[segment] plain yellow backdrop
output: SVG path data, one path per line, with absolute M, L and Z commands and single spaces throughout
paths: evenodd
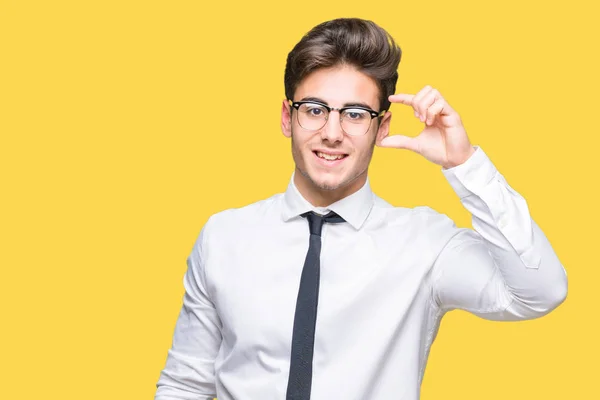
M 279 131 L 285 59 L 294 44 L 314 25 L 330 18 L 355 16 L 374 20 L 392 34 L 403 49 L 397 92 L 414 93 L 427 84 L 437 87 L 462 117 L 472 142 L 483 148 L 513 188 L 527 199 L 532 215 L 552 243 L 569 274 L 569 293 L 566 302 L 545 318 L 523 322 L 488 322 L 460 310 L 446 315 L 433 348 L 423 383 L 422 399 L 600 399 L 598 328 L 599 235 L 598 122 L 598 10 L 592 1 L 440 1 L 240 2 L 216 1 L 0 1 L 0 365 L 1 399 L 151 399 L 169 347 L 182 299 L 185 260 L 207 217 L 226 208 L 242 206 L 284 191 L 293 170 L 289 141 Z M 469 216 L 436 165 L 409 151 L 377 148 L 370 173 L 373 190 L 393 204 L 405 206 L 428 205 L 454 219 L 459 226 L 471 226 Z M 409 110 L 393 105 L 392 132 L 416 136 L 420 126 Z

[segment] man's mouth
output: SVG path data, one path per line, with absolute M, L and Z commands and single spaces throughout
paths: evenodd
M 346 155 L 348 154 L 335 154 L 325 153 L 318 151 L 314 151 L 313 153 L 319 158 L 329 161 L 333 161 L 340 160 L 348 156 Z

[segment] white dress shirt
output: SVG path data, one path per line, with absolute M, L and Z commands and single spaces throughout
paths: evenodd
M 308 204 L 291 181 L 286 192 L 238 209 L 230 209 L 211 216 L 201 231 L 189 257 L 184 281 L 185 295 L 166 362 L 157 384 L 156 400 L 205 399 L 216 395 L 219 400 L 285 400 L 289 369 L 294 315 L 301 273 L 309 242 L 308 221 L 299 215 L 310 210 L 325 212 L 332 210 L 344 218 L 346 223 L 323 225 L 320 288 L 314 348 L 312 400 L 418 399 L 427 359 L 443 314 L 453 309 L 462 309 L 490 320 L 532 319 L 545 315 L 564 301 L 567 291 L 566 272 L 543 232 L 531 218 L 526 200 L 511 187 L 479 146 L 476 151 L 464 164 L 441 171 L 472 216 L 473 229 L 458 228 L 450 218 L 426 206 L 410 208 L 392 206 L 372 192 L 368 180 L 359 191 L 321 210 Z

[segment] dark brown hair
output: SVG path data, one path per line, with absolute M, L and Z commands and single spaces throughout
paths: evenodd
M 351 65 L 375 80 L 379 88 L 380 94 L 380 110 L 386 110 L 391 106 L 387 96 L 394 94 L 398 75 L 397 70 L 401 57 L 401 49 L 387 32 L 372 21 L 355 18 L 341 18 L 324 22 L 316 26 L 303 36 L 288 55 L 284 78 L 285 94 L 288 99 L 292 99 L 297 88 L 304 78 L 318 69 L 332 67 L 338 65 Z

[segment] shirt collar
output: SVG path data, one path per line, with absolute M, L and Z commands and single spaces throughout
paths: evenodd
M 356 229 L 360 228 L 368 216 L 374 204 L 373 196 L 368 177 L 364 185 L 356 192 L 324 208 L 312 206 L 301 194 L 294 183 L 294 173 L 283 196 L 283 208 L 282 217 L 285 222 L 306 212 L 313 211 L 322 213 L 325 210 L 330 210 L 335 212 Z

